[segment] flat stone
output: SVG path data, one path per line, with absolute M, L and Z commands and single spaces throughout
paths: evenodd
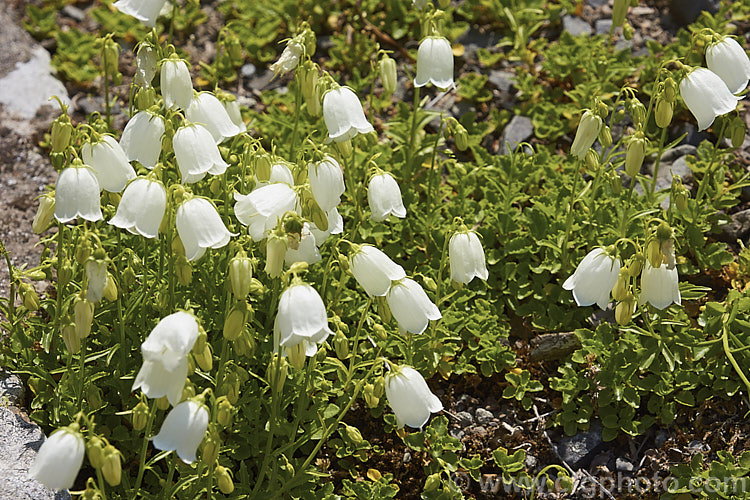
M 519 115 L 515 115 L 506 126 L 501 137 L 501 141 L 504 154 L 507 154 L 516 148 L 520 144 L 532 136 L 534 131 L 531 119 L 527 117 Z
M 478 408 L 475 413 L 476 419 L 479 424 L 485 425 L 490 423 L 494 417 L 494 416 L 491 412 L 487 410 L 482 408 Z
M 18 62 L 13 70 L 0 80 L 0 102 L 9 110 L 23 118 L 30 119 L 35 116 L 40 107 L 51 105 L 50 96 L 57 95 L 65 104 L 70 102 L 65 86 L 51 74 L 54 70 L 50 63 L 51 59 L 49 53 L 40 46 L 35 46 L 31 53 L 31 59 L 25 62 Z
M 569 33 L 574 36 L 583 35 L 592 35 L 592 28 L 590 24 L 586 21 L 576 16 L 567 15 L 563 17 L 563 30 Z
M 616 470 L 624 472 L 632 472 L 634 469 L 634 465 L 629 461 L 619 456 L 616 460 Z
M 721 226 L 721 230 L 720 239 L 729 242 L 735 242 L 737 239 L 741 239 L 750 234 L 750 209 L 744 210 L 731 214 L 731 223 Z
M 598 8 L 598 7 L 602 7 L 608 4 L 608 0 L 587 0 L 587 2 L 590 6 Z
M 515 80 L 516 75 L 512 72 L 501 70 L 492 70 L 488 77 L 489 82 L 491 83 L 500 90 L 504 92 L 509 92 L 516 81 Z
M 673 19 L 681 26 L 687 26 L 697 19 L 701 12 L 705 10 L 713 14 L 717 13 L 719 6 L 719 0 L 670 0 L 669 5 L 669 12 Z
M 661 157 L 661 162 L 671 162 L 681 157 L 689 154 L 693 155 L 697 152 L 697 147 L 693 145 L 689 144 L 683 144 L 675 147 L 664 152 Z
M 14 374 L 7 375 L 0 373 L 0 405 L 2 402 L 3 398 L 6 398 L 8 403 L 14 405 L 18 405 L 22 400 L 24 392 L 24 386 L 21 380 Z
M 694 440 L 689 443 L 687 447 L 687 451 L 692 454 L 703 453 L 707 453 L 711 451 L 711 447 L 707 444 L 703 442 L 698 440 Z
M 562 459 L 574 469 L 585 467 L 600 449 L 604 445 L 601 437 L 602 429 L 601 424 L 597 421 L 592 422 L 589 430 L 584 432 L 580 432 L 573 436 L 563 436 L 560 441 L 556 446 L 558 453 Z
M 29 475 L 28 471 L 34 459 L 39 448 L 45 440 L 45 436 L 37 425 L 27 422 L 19 415 L 4 407 L 0 407 L 0 498 L 18 500 L 62 500 L 71 498 L 67 490 L 56 493 L 48 489 Z
M 611 29 L 612 25 L 612 19 L 599 19 L 595 21 L 595 34 L 608 35 Z
M 670 188 L 672 181 L 672 176 L 675 175 L 682 179 L 683 184 L 688 185 L 692 183 L 692 171 L 689 167 L 685 156 L 683 156 L 671 163 L 661 163 L 658 170 L 655 189 L 658 191 Z M 653 166 L 651 170 L 653 171 Z
M 240 69 L 240 72 L 242 77 L 249 78 L 255 75 L 257 71 L 257 69 L 255 65 L 251 63 L 246 63 L 248 64 L 244 64 Z
M 86 18 L 86 13 L 81 9 L 72 5 L 67 5 L 62 8 L 62 13 L 68 17 L 80 22 Z
M 459 424 L 463 427 L 467 427 L 473 424 L 474 420 L 473 416 L 469 412 L 465 411 L 461 411 L 456 414 L 456 415 L 459 420 Z

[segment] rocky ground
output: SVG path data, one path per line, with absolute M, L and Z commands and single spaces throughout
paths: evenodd
M 490 463 L 492 450 L 500 446 L 527 450 L 526 468 L 532 475 L 553 462 L 567 467 L 579 481 L 575 498 L 658 498 L 658 492 L 626 486 L 634 478 L 666 478 L 671 464 L 687 462 L 693 454 L 726 450 L 736 453 L 749 445 L 750 425 L 742 417 L 737 402 L 710 402 L 682 413 L 671 429 L 653 428 L 645 435 L 634 438 L 623 436 L 611 443 L 602 443 L 599 423 L 594 422 L 589 431 L 568 438 L 556 429 L 547 429 L 545 418 L 556 408 L 555 393 L 540 393 L 528 413 L 500 398 L 504 382 L 499 376 L 487 379 L 478 377 L 456 378 L 432 382 L 450 420 L 450 433 L 464 444 L 463 456 L 480 455 Z M 67 88 L 50 75 L 49 54 L 20 27 L 23 1 L 0 4 L 0 108 L 0 211 L 4 222 L 0 226 L 0 239 L 10 254 L 13 266 L 35 265 L 39 260 L 38 236 L 31 231 L 31 222 L 37 206 L 35 199 L 55 178 L 55 173 L 39 143 L 56 112 L 46 99 L 53 93 L 72 102 L 72 113 L 78 119 L 102 107 L 102 103 L 81 89 Z M 18 378 L 0 373 L 0 498 L 68 498 L 67 493 L 55 495 L 27 478 L 27 469 L 44 436 L 24 415 L 23 385 Z M 401 488 L 400 498 L 417 498 L 425 479 L 421 459 L 408 450 L 394 434 L 384 436 L 382 420 L 368 418 L 364 409 L 355 410 L 350 418 L 362 431 L 365 438 L 389 451 L 372 457 L 365 465 L 394 475 Z M 619 42 L 639 54 L 648 38 L 667 44 L 696 4 L 711 7 L 710 2 L 682 2 L 675 10 L 665 1 L 644 3 L 630 11 L 629 19 L 637 31 L 631 42 Z M 611 6 L 606 0 L 587 0 L 580 11 L 563 19 L 563 29 L 575 34 L 609 33 Z M 690 172 L 683 156 L 693 153 L 702 136 L 691 128 L 684 144 L 666 154 L 658 176 L 667 186 L 672 172 L 682 176 L 688 185 Z M 270 73 L 249 63 L 243 69 L 237 91 L 243 104 L 254 106 L 259 89 L 283 85 L 280 81 L 271 82 Z M 527 340 L 514 340 L 521 367 L 531 371 L 542 382 L 556 373 L 556 360 L 543 361 L 533 354 L 535 346 Z M 733 209 L 732 220 L 717 237 L 735 245 L 738 238 L 746 239 L 750 232 L 750 190 L 745 191 L 742 205 Z M 533 126 L 528 118 L 517 115 L 493 139 L 498 154 L 508 150 L 505 144 L 533 140 Z M 515 101 L 512 72 L 500 67 L 488 74 L 496 104 L 509 110 Z M 472 70 L 472 51 L 495 44 L 494 35 L 475 27 L 459 40 L 467 51 L 462 64 L 466 71 Z M 491 490 L 496 483 L 479 483 L 460 472 L 454 479 L 476 498 L 505 498 L 513 495 Z M 210 57 L 214 35 L 207 27 L 190 45 L 197 58 Z M 431 105 L 459 114 L 463 109 L 454 96 L 441 94 Z M 8 295 L 8 274 L 4 264 L 0 265 L 0 296 Z M 76 6 L 65 15 L 85 26 L 85 12 Z M 750 165 L 750 137 L 737 157 L 745 166 Z

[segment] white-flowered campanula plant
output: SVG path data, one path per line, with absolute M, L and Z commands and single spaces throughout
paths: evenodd
M 191 101 L 186 111 L 186 117 L 188 121 L 201 124 L 210 132 L 217 145 L 227 138 L 233 137 L 245 131 L 245 127 L 240 127 L 234 123 L 223 105 L 213 94 L 206 92 L 200 92 Z
M 209 421 L 209 411 L 203 403 L 194 399 L 189 399 L 176 405 L 166 416 L 158 434 L 153 437 L 153 444 L 157 449 L 165 451 L 175 451 L 180 459 L 184 462 L 190 464 L 196 461 L 196 455 L 198 447 L 205 436 Z
M 386 296 L 387 302 L 393 316 L 397 320 L 400 331 L 416 334 L 422 334 L 429 324 L 429 320 L 440 320 L 442 316 L 437 306 L 431 301 L 422 287 L 415 281 L 409 278 L 403 279 L 393 282 Z
M 442 411 L 443 407 L 442 403 L 431 391 L 422 375 L 412 367 L 403 365 L 399 366 L 392 365 L 392 370 L 385 376 L 385 391 L 388 402 L 395 415 L 399 429 L 406 425 L 413 428 L 421 429 L 428 420 L 431 414 Z
M 153 169 L 159 160 L 161 153 L 163 136 L 165 131 L 165 123 L 162 116 L 148 111 L 139 111 L 127 123 L 120 139 L 120 145 L 129 161 L 137 161 L 149 169 Z
M 476 233 L 465 229 L 454 234 L 449 241 L 449 258 L 451 274 L 451 279 L 457 283 L 467 284 L 476 277 L 486 281 L 488 276 L 484 251 L 481 242 Z
M 71 166 L 65 169 L 59 174 L 55 189 L 55 218 L 60 222 L 64 223 L 79 217 L 89 221 L 97 221 L 103 218 L 100 205 L 100 189 L 96 175 L 92 169 L 78 160 L 74 160 Z
M 286 251 L 284 258 L 284 262 L 288 266 L 298 262 L 305 262 L 308 264 L 313 264 L 321 260 L 322 258 L 317 246 L 315 237 L 312 233 L 310 223 L 304 222 L 297 248 L 289 246 Z
M 586 255 L 574 272 L 563 284 L 563 289 L 572 290 L 575 301 L 580 306 L 588 306 L 596 303 L 603 311 L 610 300 L 610 295 L 619 275 L 621 264 L 619 259 L 608 254 L 604 248 L 595 248 Z
M 194 197 L 183 202 L 176 210 L 176 227 L 185 250 L 187 261 L 193 261 L 202 257 L 208 248 L 220 248 L 226 245 L 234 234 L 228 230 L 213 204 L 204 198 Z
M 161 62 L 160 80 L 162 93 L 165 103 L 168 108 L 175 108 L 185 109 L 189 106 L 194 94 L 190 73 L 186 63 L 175 55 Z
M 154 238 L 158 237 L 159 227 L 165 214 L 167 199 L 167 194 L 163 184 L 159 181 L 146 178 L 138 178 L 129 183 L 123 194 L 115 215 L 109 222 L 109 224 L 125 229 L 134 234 L 139 234 L 147 238 Z
M 129 181 L 135 178 L 136 174 L 120 144 L 111 135 L 104 135 L 83 144 L 81 148 L 82 161 L 93 170 L 97 177 L 100 189 L 117 193 L 121 192 Z
M 274 344 L 288 349 L 303 344 L 305 354 L 312 357 L 317 351 L 317 344 L 324 342 L 332 332 L 329 327 L 325 306 L 318 292 L 311 286 L 300 281 L 294 281 L 281 295 L 274 325 L 275 339 Z
M 401 191 L 395 179 L 389 173 L 381 172 L 372 177 L 368 185 L 368 202 L 371 212 L 371 218 L 375 221 L 383 221 L 391 214 L 399 218 L 404 218 L 406 215 L 406 210 L 402 200 Z
M 417 73 L 414 82 L 415 87 L 421 87 L 431 83 L 441 89 L 446 89 L 454 86 L 453 74 L 454 62 L 451 44 L 445 37 L 433 37 L 424 38 L 420 45 L 417 54 Z
M 167 0 L 119 0 L 111 5 L 120 11 L 137 19 L 147 26 L 153 28 L 160 13 Z
M 181 398 L 188 371 L 188 356 L 199 335 L 199 325 L 194 316 L 187 312 L 179 311 L 161 319 L 141 345 L 141 350 L 143 357 L 143 363 L 133 383 L 132 390 L 141 389 L 146 396 L 153 399 L 166 396 L 172 405 L 177 405 Z
M 82 465 L 85 451 L 85 445 L 84 440 L 76 424 L 55 430 L 42 444 L 29 470 L 29 475 L 51 490 L 57 491 L 71 488 L 74 484 L 75 480 Z
M 705 130 L 712 125 L 716 117 L 723 115 L 735 110 L 739 98 L 734 95 L 720 77 L 709 69 L 698 67 L 689 72 L 679 83 L 680 94 L 687 107 L 696 118 L 699 131 Z
M 650 263 L 647 259 L 642 271 L 641 278 L 641 290 L 638 302 L 641 305 L 649 303 L 656 308 L 662 310 L 674 303 L 680 306 L 681 302 L 681 295 L 679 290 L 678 273 L 676 267 L 671 268 L 667 263 L 663 263 L 657 268 L 652 267 Z
M 308 166 L 308 177 L 312 193 L 316 202 L 321 209 L 326 212 L 338 206 L 340 202 L 340 198 L 346 190 L 342 170 L 338 163 L 331 156 L 326 156 L 326 158 L 318 162 L 311 162 Z
M 728 37 L 724 37 L 719 41 L 711 44 L 707 47 L 705 55 L 708 69 L 718 75 L 724 82 L 732 94 L 737 94 L 745 90 L 750 80 L 750 59 L 745 51 L 742 47 L 734 38 Z
M 387 255 L 377 248 L 371 245 L 358 245 L 354 247 L 353 254 L 350 258 L 350 269 L 356 280 L 369 296 L 385 296 L 390 288 L 392 281 L 400 280 L 406 277 L 405 271 L 402 267 L 391 260 Z
M 253 240 L 259 241 L 266 237 L 268 232 L 275 227 L 280 217 L 287 211 L 294 211 L 298 200 L 295 192 L 287 183 L 273 183 L 258 188 L 247 195 L 236 193 L 234 197 L 236 201 L 234 208 L 236 217 L 243 225 L 248 226 L 248 231 Z
M 361 103 L 354 91 L 347 87 L 338 87 L 328 91 L 323 98 L 323 114 L 325 123 L 329 133 L 328 141 L 343 142 L 352 139 L 358 134 L 371 133 L 374 129 L 365 116 Z
M 173 139 L 173 149 L 182 179 L 185 184 L 198 182 L 208 173 L 215 175 L 223 174 L 229 166 L 222 158 L 218 148 L 209 130 L 201 124 L 192 123 L 179 128 L 175 133 Z

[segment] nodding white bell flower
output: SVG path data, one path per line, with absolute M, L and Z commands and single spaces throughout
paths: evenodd
M 453 78 L 454 60 L 451 45 L 449 41 L 443 37 L 427 37 L 420 44 L 417 55 L 417 73 L 414 82 L 415 87 L 422 87 L 430 83 L 441 89 L 446 89 L 454 86 L 454 82 Z
M 190 104 L 194 94 L 190 73 L 187 64 L 182 60 L 173 55 L 171 58 L 163 60 L 160 73 L 161 91 L 167 108 L 175 108 L 186 109 Z
M 153 399 L 166 396 L 172 405 L 177 405 L 181 398 L 188 371 L 188 354 L 192 349 L 199 334 L 199 326 L 194 316 L 184 311 L 179 311 L 161 319 L 141 345 L 141 350 L 144 360 L 132 386 L 133 391 L 140 388 L 146 396 Z
M 341 234 L 343 231 L 343 219 L 336 208 L 333 208 L 325 213 L 326 215 L 328 223 L 328 227 L 325 231 L 318 229 L 314 223 L 310 224 L 310 229 L 315 238 L 316 244 L 319 248 L 331 234 Z
M 159 160 L 162 147 L 162 140 L 165 130 L 165 123 L 162 116 L 145 111 L 140 111 L 129 120 L 124 129 L 120 141 L 120 145 L 129 161 L 137 161 L 149 169 L 153 169 Z
M 60 222 L 64 223 L 78 217 L 91 221 L 101 220 L 103 217 L 100 206 L 100 189 L 95 172 L 88 166 L 83 164 L 79 161 L 74 161 L 72 165 L 62 170 L 57 179 L 55 190 L 55 218 Z
M 227 138 L 235 136 L 245 131 L 245 127 L 239 128 L 233 121 L 220 101 L 213 94 L 206 92 L 200 92 L 191 101 L 186 111 L 186 117 L 190 122 L 199 123 L 206 127 L 210 132 L 217 145 Z
M 743 91 L 747 86 L 750 79 L 750 59 L 745 51 L 742 47 L 734 38 L 729 37 L 725 37 L 720 41 L 712 44 L 707 47 L 705 55 L 708 69 L 716 74 L 724 81 L 728 88 L 733 94 L 737 94 Z
M 232 100 L 225 99 L 227 100 L 221 100 L 222 105 L 229 116 L 233 124 L 242 132 L 247 131 L 247 127 L 242 118 L 239 102 L 236 99 Z
M 207 172 L 218 176 L 226 171 L 228 165 L 222 158 L 218 148 L 209 130 L 200 124 L 192 123 L 179 128 L 175 133 L 173 139 L 173 147 L 176 159 L 182 178 L 183 183 L 194 183 L 204 178 Z
M 371 245 L 362 245 L 355 248 L 353 254 L 350 258 L 350 269 L 356 280 L 369 296 L 385 296 L 391 287 L 391 282 L 406 278 L 405 270 L 399 265 L 393 261 L 383 252 L 377 248 Z
M 266 181 L 261 181 L 256 174 L 256 188 L 275 183 L 284 183 L 291 187 L 294 186 L 294 179 L 292 171 L 286 163 L 278 162 L 271 166 L 269 179 Z
M 82 161 L 95 172 L 101 190 L 118 193 L 124 189 L 128 182 L 136 177 L 135 172 L 121 146 L 112 136 L 104 135 L 96 142 L 86 142 L 81 148 Z
M 375 130 L 366 118 L 361 104 L 355 92 L 347 87 L 339 87 L 330 90 L 323 95 L 323 115 L 329 134 L 328 142 L 344 142 L 353 138 L 359 133 L 368 133 Z
M 699 67 L 694 69 L 681 80 L 679 86 L 681 96 L 686 105 L 697 120 L 699 131 L 707 129 L 717 117 L 735 110 L 737 103 L 741 98 L 734 96 L 722 79 L 709 69 Z
M 60 428 L 51 434 L 42 444 L 29 470 L 29 475 L 51 490 L 57 491 L 71 488 L 74 484 L 75 480 L 82 465 L 85 451 L 85 442 L 75 423 L 70 426 Z
M 137 19 L 147 26 L 153 28 L 160 13 L 167 0 L 119 0 L 111 5 L 121 12 L 129 15 Z
M 385 377 L 385 391 L 388 402 L 394 412 L 399 428 L 403 428 L 405 424 L 413 428 L 421 429 L 428 420 L 431 414 L 442 411 L 443 406 L 439 399 L 433 394 L 422 375 L 416 370 L 408 365 L 395 366 Z
M 158 434 L 152 438 L 154 447 L 163 451 L 175 451 L 182 461 L 189 464 L 195 462 L 197 450 L 206 433 L 209 421 L 209 412 L 205 405 L 193 399 L 189 399 L 175 406 L 167 415 Z
M 406 217 L 406 210 L 403 203 L 400 189 L 395 179 L 389 173 L 383 172 L 372 177 L 368 185 L 368 204 L 371 210 L 371 219 L 375 221 L 382 221 L 392 214 L 397 217 L 402 218 Z
M 92 258 L 85 262 L 85 268 L 88 285 L 86 291 L 86 299 L 93 303 L 99 302 L 103 296 L 108 281 L 107 262 L 102 259 L 94 259 Z
M 455 233 L 449 240 L 449 256 L 451 275 L 451 279 L 459 283 L 468 284 L 475 276 L 486 281 L 488 276 L 484 251 L 481 242 L 475 232 L 466 230 Z
M 193 261 L 202 257 L 207 248 L 220 248 L 226 245 L 232 236 L 236 236 L 236 233 L 231 233 L 224 224 L 217 210 L 211 202 L 203 198 L 194 197 L 184 201 L 176 210 L 176 224 L 178 233 L 183 244 L 188 261 Z
M 324 341 L 332 332 L 329 327 L 326 310 L 321 297 L 313 287 L 300 281 L 295 281 L 281 294 L 274 326 L 275 332 L 275 345 L 285 347 L 293 347 L 304 341 L 310 344 L 318 344 Z
M 440 320 L 442 316 L 438 308 L 429 298 L 421 286 L 415 281 L 409 278 L 405 278 L 393 282 L 386 296 L 386 300 L 393 316 L 397 321 L 401 331 L 417 334 L 423 333 L 431 320 Z
M 108 224 L 127 230 L 133 234 L 139 234 L 147 238 L 157 238 L 160 225 L 166 210 L 167 195 L 164 185 L 159 181 L 146 178 L 137 178 L 127 185 L 123 194 L 115 215 Z
M 296 68 L 299 63 L 300 58 L 304 53 L 304 49 L 303 45 L 295 40 L 290 40 L 287 44 L 278 60 L 269 67 L 274 73 L 274 78 L 280 74 L 284 74 Z
M 621 266 L 620 260 L 607 254 L 606 250 L 600 247 L 592 250 L 585 256 L 574 272 L 563 284 L 564 290 L 572 290 L 575 301 L 580 306 L 588 306 L 596 303 L 603 311 L 610 300 L 610 294 L 617 280 Z
M 321 209 L 326 212 L 338 206 L 340 202 L 340 197 L 346 191 L 342 169 L 332 156 L 327 156 L 324 160 L 317 162 L 313 162 L 308 165 L 308 177 L 314 199 Z
M 279 218 L 286 212 L 295 210 L 298 200 L 295 191 L 285 183 L 274 183 L 257 188 L 247 195 L 235 194 L 236 203 L 234 208 L 236 217 L 243 225 L 248 226 L 248 231 L 253 240 L 258 241 L 262 240 L 277 223 Z
M 288 245 L 284 260 L 287 267 L 297 262 L 305 262 L 308 264 L 313 264 L 320 261 L 322 257 L 316 245 L 316 240 L 310 229 L 310 223 L 304 222 L 301 233 L 301 237 L 297 250 Z
M 642 271 L 641 278 L 641 290 L 638 302 L 640 306 L 647 302 L 658 309 L 662 310 L 673 303 L 681 305 L 681 295 L 679 290 L 678 277 L 678 273 L 676 267 L 670 269 L 667 263 L 663 263 L 657 268 L 652 267 L 650 263 L 647 259 Z
M 576 134 L 570 150 L 571 155 L 583 160 L 596 139 L 602 127 L 603 123 L 601 118 L 590 110 L 586 110 L 580 120 Z
M 156 52 L 149 44 L 141 44 L 137 50 L 136 59 L 136 70 L 133 81 L 134 84 L 144 88 L 150 88 L 154 77 L 158 69 L 158 61 Z

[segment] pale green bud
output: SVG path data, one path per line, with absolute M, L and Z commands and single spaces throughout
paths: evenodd
M 570 150 L 571 155 L 583 160 L 587 152 L 591 147 L 599 134 L 603 122 L 601 118 L 590 110 L 586 110 L 581 118 L 576 135 Z
M 234 341 L 238 339 L 244 328 L 247 318 L 247 307 L 245 302 L 242 300 L 236 302 L 231 309 L 225 320 L 223 328 L 223 336 L 228 340 Z
M 745 139 L 746 131 L 746 125 L 744 121 L 741 117 L 737 116 L 738 117 L 734 117 L 730 123 L 729 131 L 729 135 L 733 148 L 740 148 L 743 144 Z
M 355 427 L 348 425 L 344 423 L 346 436 L 351 440 L 353 444 L 357 445 L 361 444 L 364 440 L 362 436 L 360 431 Z
M 121 465 L 121 459 L 120 452 L 111 444 L 106 446 L 103 452 L 104 454 L 104 460 L 101 469 L 102 474 L 109 485 L 115 486 L 121 483 L 121 474 L 122 470 Z
M 465 127 L 459 123 L 455 127 L 454 138 L 456 146 L 459 151 L 464 151 L 469 148 L 468 133 Z
M 32 223 L 32 229 L 35 234 L 40 234 L 47 229 L 52 222 L 55 210 L 55 199 L 53 193 L 47 193 L 39 197 L 39 206 Z
M 232 409 L 232 405 L 226 397 L 222 395 L 217 401 L 217 421 L 224 427 L 228 427 L 231 425 Z
M 102 439 L 97 436 L 89 437 L 86 447 L 86 451 L 90 464 L 96 469 L 101 468 L 104 463 L 105 458 L 105 454 L 104 452 L 106 444 Z
M 141 401 L 133 408 L 132 419 L 132 424 L 134 429 L 138 431 L 144 429 L 147 423 L 149 415 L 149 410 L 148 406 L 145 402 Z
M 39 307 L 39 298 L 33 286 L 25 282 L 21 282 L 19 285 L 19 293 L 21 294 L 24 306 L 30 311 L 36 311 Z
M 206 344 L 203 349 L 200 353 L 194 355 L 195 360 L 199 367 L 205 372 L 210 372 L 212 368 L 213 364 L 213 358 L 210 346 L 209 344 Z
M 619 325 L 624 326 L 630 322 L 635 311 L 636 303 L 634 296 L 629 292 L 622 301 L 618 303 L 615 309 L 615 319 Z
M 280 393 L 286 380 L 288 369 L 288 364 L 285 358 L 275 353 L 271 358 L 266 373 L 266 378 L 274 393 Z M 276 370 L 276 365 L 278 362 L 278 373 Z M 272 376 L 276 373 L 276 377 Z
M 275 278 L 280 277 L 283 271 L 284 260 L 286 253 L 288 239 L 283 235 L 272 233 L 267 237 L 266 250 L 266 260 L 265 271 L 270 277 Z
M 423 491 L 426 492 L 433 492 L 437 490 L 441 483 L 440 477 L 440 473 L 434 473 L 427 477 Z
M 244 255 L 244 253 L 234 257 L 230 262 L 229 269 L 229 275 L 233 294 L 238 299 L 245 299 L 250 291 L 252 275 L 252 260 Z
M 192 267 L 190 263 L 184 255 L 177 255 L 175 265 L 175 272 L 177 276 L 178 282 L 183 286 L 189 286 L 192 280 Z
M 267 182 L 270 178 L 272 165 L 272 161 L 270 155 L 265 152 L 258 152 L 255 157 L 255 174 L 259 181 L 263 182 Z
M 599 141 L 602 147 L 605 148 L 609 147 L 612 143 L 612 139 L 611 130 L 609 126 L 603 125 L 598 136 Z
M 385 95 L 391 95 L 397 89 L 397 69 L 395 60 L 384 54 L 379 63 L 381 81 Z
M 669 126 L 672 120 L 673 112 L 673 104 L 669 102 L 666 98 L 657 98 L 657 101 L 655 109 L 655 115 L 654 115 L 656 124 L 661 128 L 665 128 Z
M 62 337 L 64 342 L 67 349 L 70 353 L 76 353 L 80 351 L 81 347 L 81 342 L 79 337 L 76 332 L 76 328 L 74 324 L 70 323 L 63 326 L 61 330 Z
M 629 271 L 625 268 L 621 268 L 618 278 L 612 290 L 612 296 L 614 300 L 618 301 L 622 301 L 628 295 Z
M 107 272 L 107 278 L 103 293 L 103 297 L 109 301 L 112 302 L 116 301 L 118 296 L 118 290 L 114 278 L 111 273 Z
M 225 495 L 231 494 L 234 490 L 234 485 L 230 473 L 228 469 L 222 466 L 217 466 L 214 475 L 215 479 L 220 491 Z
M 53 121 L 51 133 L 51 153 L 61 153 L 70 145 L 73 127 L 69 117 L 67 114 L 67 106 L 63 106 L 62 114 Z
M 157 399 L 157 408 L 160 410 L 166 410 L 170 407 L 170 403 L 167 397 L 163 396 Z
M 337 357 L 341 360 L 348 358 L 349 354 L 349 344 L 348 340 L 342 331 L 338 331 L 334 337 L 333 341 L 334 347 Z
M 626 153 L 625 164 L 626 173 L 632 178 L 634 177 L 639 173 L 645 157 L 647 139 L 641 134 L 636 134 L 629 142 Z
M 293 346 L 286 347 L 286 353 L 290 363 L 295 369 L 300 370 L 304 368 L 306 360 L 306 352 L 304 343 L 300 343 Z

